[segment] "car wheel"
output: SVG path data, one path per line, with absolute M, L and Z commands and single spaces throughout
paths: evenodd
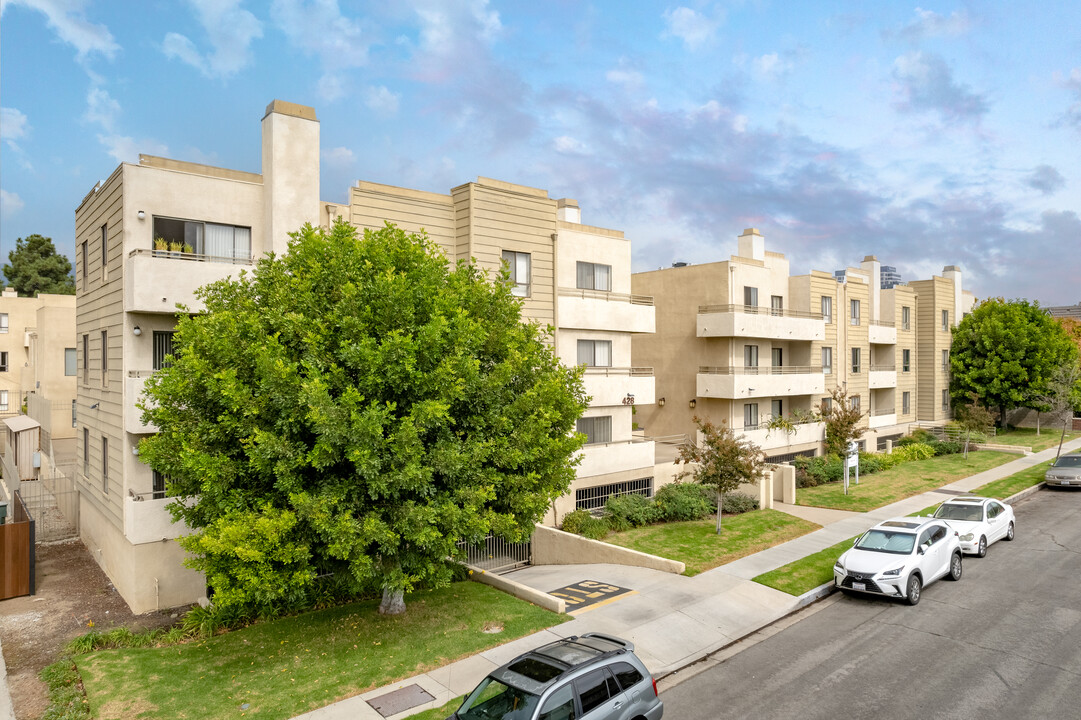
M 977 556 L 981 558 L 985 557 L 987 552 L 987 541 L 986 536 L 981 536 L 979 543 L 977 552 Z
M 909 579 L 907 585 L 906 601 L 909 605 L 913 606 L 917 605 L 920 599 L 922 583 L 918 575 L 912 574 Z
M 960 552 L 955 552 L 951 560 L 949 576 L 950 580 L 955 581 L 960 580 L 962 576 L 962 560 Z
M 1014 540 L 1015 534 L 1015 530 L 1014 523 L 1011 521 L 1008 526 L 1007 532 L 1005 536 L 1005 540 L 1010 541 Z

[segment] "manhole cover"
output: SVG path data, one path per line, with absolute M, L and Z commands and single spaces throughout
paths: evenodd
M 368 700 L 368 704 L 385 718 L 434 700 L 433 696 L 416 684 L 413 684 Z

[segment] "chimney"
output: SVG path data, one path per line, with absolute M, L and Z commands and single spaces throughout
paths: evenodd
M 944 266 L 943 277 L 953 282 L 954 300 L 954 318 L 953 323 L 956 325 L 960 323 L 962 316 L 962 272 L 959 266 L 954 265 Z
M 870 318 L 875 321 L 880 320 L 881 272 L 881 264 L 874 255 L 866 255 L 860 266 L 862 270 L 868 274 L 870 281 L 869 295 L 870 307 Z
M 581 224 L 581 213 L 578 203 L 575 199 L 563 198 L 558 200 L 557 215 L 558 220 L 577 224 Z
M 290 232 L 294 232 L 307 222 L 318 224 L 320 217 L 319 188 L 319 157 L 320 145 L 319 124 L 313 108 L 280 100 L 273 100 L 267 107 L 262 123 L 262 161 L 264 216 L 266 231 L 266 249 L 281 254 L 286 251 Z
M 742 235 L 738 239 L 738 257 L 764 261 L 765 256 L 764 241 L 763 237 L 756 228 L 749 228 L 744 230 Z

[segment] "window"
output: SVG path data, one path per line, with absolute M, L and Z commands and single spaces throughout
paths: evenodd
M 595 510 L 602 510 L 610 497 L 634 494 L 638 494 L 648 498 L 653 496 L 653 477 L 647 477 L 628 481 L 624 481 L 605 485 L 576 489 L 575 493 L 576 509 Z
M 577 264 L 577 288 L 604 291 L 611 291 L 611 266 L 600 264 L 579 261 Z
M 101 239 L 101 244 L 102 278 L 103 282 L 108 280 L 108 239 L 107 224 L 103 224 L 100 229 Z
M 852 410 L 859 411 L 860 409 L 860 395 L 853 395 L 849 400 L 850 407 Z
M 581 704 L 582 716 L 586 715 L 606 702 L 610 697 L 607 673 L 603 666 L 578 678 L 573 681 L 578 693 Z
M 193 253 L 217 261 L 249 260 L 251 255 L 251 228 L 215 223 L 186 220 L 155 216 L 154 221 L 154 234 L 155 246 L 161 240 L 168 246 L 179 247 L 185 252 Z
M 906 306 L 902 306 L 902 310 L 901 327 L 902 330 L 910 330 L 910 307 Z
M 771 401 L 771 416 L 774 418 L 779 418 L 783 417 L 783 399 L 775 399 Z
M 906 415 L 910 414 L 910 392 L 906 391 L 902 393 L 902 414 Z
M 82 268 L 81 274 L 83 282 L 83 288 L 85 291 L 87 287 L 88 267 L 89 258 L 88 253 L 88 241 L 84 240 L 81 244 Z
M 854 326 L 860 325 L 860 300 L 850 300 L 850 324 Z
M 7 313 L 0 313 L 0 333 L 9 333 L 9 317 Z
M 591 417 L 579 418 L 577 422 L 577 432 L 586 435 L 586 445 L 609 443 L 611 442 L 611 416 L 601 416 L 599 417 Z
M 65 348 L 65 358 L 64 372 L 65 376 L 73 376 L 77 375 L 77 352 L 76 348 Z
M 902 372 L 910 372 L 911 364 L 911 349 L 902 349 Z
M 108 471 L 109 467 L 108 458 L 108 438 L 102 435 L 102 492 L 106 494 L 108 493 Z
M 0 412 L 7 412 L 9 409 L 9 390 L 0 390 Z
M 949 372 L 949 350 L 943 349 L 941 352 L 941 366 L 943 372 Z
M 85 384 L 89 384 L 89 334 L 83 334 L 82 339 L 83 382 Z
M 575 709 L 572 685 L 568 684 L 554 691 L 545 702 L 541 710 L 538 720 L 571 720 L 575 715 Z
M 826 324 L 832 324 L 832 297 L 822 296 L 821 299 L 821 313 Z
M 775 296 L 771 296 L 771 314 L 775 316 L 783 316 L 783 296 Z
M 170 331 L 153 331 L 153 370 L 159 370 L 171 363 L 165 359 L 173 354 L 173 344 L 174 332 Z
M 823 347 L 821 350 L 822 366 L 824 374 L 832 374 L 832 347 Z
M 0 352 L 0 372 L 7 372 L 9 369 L 9 360 L 7 351 L 2 351 L 4 352 Z
M 529 297 L 531 294 L 530 277 L 531 255 L 527 253 L 511 251 L 502 251 L 502 259 L 509 271 L 509 279 L 512 285 L 512 294 L 517 297 Z
M 102 382 L 102 387 L 108 387 L 108 340 L 107 331 L 103 330 L 101 333 L 101 360 Z
M 758 300 L 758 288 L 745 286 L 744 289 L 744 300 L 745 310 L 748 312 L 757 312 Z
M 605 340 L 586 340 L 578 339 L 577 344 L 578 364 L 593 367 L 611 367 L 611 349 L 612 345 L 611 341 Z
M 852 374 L 859 374 L 861 370 L 861 348 L 851 348 Z
M 744 405 L 744 430 L 753 430 L 757 429 L 759 424 L 758 411 L 758 403 L 748 403 Z
M 72 428 L 77 428 L 77 400 L 72 400 L 72 410 L 71 414 L 72 422 Z
M 827 415 L 831 412 L 832 408 L 832 397 L 823 398 L 820 404 L 820 411 L 822 415 Z
M 757 373 L 758 361 L 758 353 L 759 349 L 757 345 L 745 345 L 744 362 L 745 369 L 755 368 L 754 373 Z
M 941 310 L 941 329 L 945 332 L 949 330 L 948 310 Z
M 84 428 L 83 433 L 83 474 L 85 478 L 89 476 L 89 428 Z
M 783 348 L 772 348 L 771 353 L 771 361 L 772 367 L 778 368 L 783 366 Z
M 166 477 L 155 469 L 153 472 L 152 499 L 161 499 L 166 497 Z
M 942 411 L 949 411 L 949 393 L 948 389 L 943 389 L 941 392 Z

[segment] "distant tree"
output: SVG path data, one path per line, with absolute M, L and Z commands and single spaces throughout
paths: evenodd
M 1035 304 L 1024 300 L 1005 300 L 998 298 L 982 302 L 954 329 L 950 361 L 950 394 L 955 404 L 962 403 L 973 393 L 986 407 L 998 409 L 1000 427 L 1005 424 L 1007 412 L 1018 407 L 1031 407 L 1039 403 L 1039 398 L 1046 394 L 1046 385 L 1055 369 L 1077 359 L 1078 350 L 1061 326 Z
M 287 254 L 260 259 L 254 274 L 216 282 L 197 291 L 206 306 L 203 315 L 179 315 L 172 361 L 147 380 L 143 416 L 160 430 L 140 443 L 141 459 L 170 479 L 171 512 L 194 531 L 179 542 L 189 552 L 188 565 L 205 573 L 217 606 L 269 614 L 308 605 L 323 587 L 347 597 L 375 587 L 383 589 L 382 613 L 405 612 L 404 594 L 420 584 L 436 586 L 450 582 L 459 541 L 480 542 L 489 532 L 513 541 L 525 540 L 556 498 L 564 494 L 575 476 L 573 458 L 584 440 L 573 429 L 586 404 L 579 368 L 562 366 L 538 324 L 521 322 L 520 305 L 508 285 L 463 262 L 454 267 L 426 236 L 409 234 L 391 225 L 358 238 L 354 227 L 339 221 L 329 231 L 306 226 L 292 237 Z
M 738 489 L 742 483 L 756 483 L 764 467 L 764 462 L 761 449 L 743 435 L 735 432 L 724 423 L 717 425 L 708 420 L 701 420 L 696 415 L 693 419 L 702 436 L 702 443 L 689 441 L 681 446 L 676 462 L 695 466 L 690 470 L 684 470 L 678 477 L 692 476 L 694 481 L 715 491 L 717 502 L 716 533 L 721 534 L 724 495 Z
M 858 438 L 861 434 L 858 424 L 864 414 L 860 409 L 852 407 L 847 392 L 839 389 L 833 389 L 831 393 L 831 401 L 826 408 L 820 405 L 819 414 L 826 427 L 825 449 L 827 455 L 838 455 L 843 457 L 847 455 L 849 444 Z
M 1058 420 L 1062 422 L 1062 430 L 1056 460 L 1060 454 L 1065 435 L 1075 411 L 1081 407 L 1081 362 L 1075 361 L 1071 363 L 1066 363 L 1055 369 L 1047 385 L 1047 392 L 1042 399 L 1046 404 L 1049 413 Z
M 67 257 L 58 254 L 51 238 L 33 234 L 25 238 L 18 238 L 15 250 L 9 251 L 10 264 L 3 265 L 3 273 L 6 280 L 21 296 L 35 297 L 41 293 L 74 295 L 76 291 L 74 279 L 71 275 L 72 266 Z
M 1078 348 L 1079 354 L 1081 354 L 1081 321 L 1067 317 L 1055 317 L 1055 321 L 1062 326 L 1066 333 Z
M 969 402 L 955 406 L 954 411 L 955 420 L 965 433 L 964 456 L 967 460 L 970 439 L 973 432 L 982 432 L 994 424 L 994 416 L 988 409 L 979 403 L 978 399 L 974 393 L 970 393 Z

